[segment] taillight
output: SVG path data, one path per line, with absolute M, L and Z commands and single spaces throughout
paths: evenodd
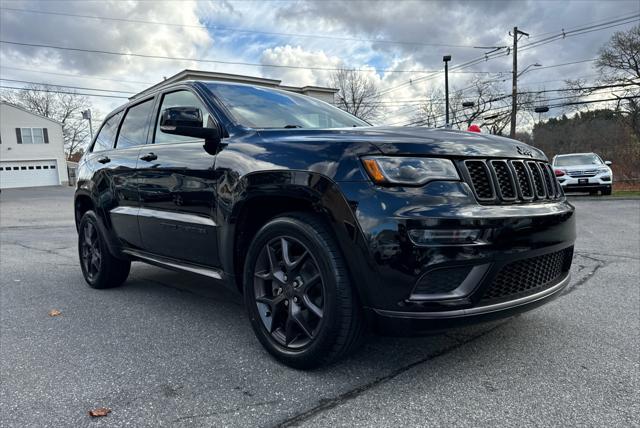
M 554 172 L 556 177 L 564 176 L 565 174 L 565 172 L 563 170 L 559 169 L 555 169 Z

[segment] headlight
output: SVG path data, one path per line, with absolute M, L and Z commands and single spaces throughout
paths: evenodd
M 600 168 L 598 169 L 598 173 L 609 173 L 609 168 L 603 167 L 605 168 Z
M 455 167 L 449 159 L 431 158 L 387 157 L 372 156 L 362 158 L 365 169 L 373 181 L 377 184 L 391 184 L 422 185 L 430 181 L 437 180 L 461 180 Z

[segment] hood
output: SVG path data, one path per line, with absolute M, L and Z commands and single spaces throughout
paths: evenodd
M 560 166 L 554 165 L 554 168 L 563 170 L 568 171 L 585 171 L 603 169 L 610 169 L 608 165 L 602 164 L 594 165 L 596 164 L 584 164 L 582 165 Z
M 545 154 L 540 150 L 518 141 L 493 135 L 445 129 L 433 129 L 418 127 L 366 127 L 362 128 L 261 130 L 259 135 L 268 140 L 272 139 L 282 141 L 315 142 L 319 141 L 330 142 L 363 142 L 370 143 L 382 153 L 388 155 L 431 155 L 461 157 L 486 157 L 530 159 L 547 160 Z

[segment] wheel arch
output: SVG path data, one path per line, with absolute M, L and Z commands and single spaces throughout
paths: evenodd
M 366 297 L 355 278 L 361 277 L 358 272 L 365 261 L 364 252 L 364 240 L 351 206 L 340 190 L 338 184 L 322 174 L 303 171 L 271 171 L 267 173 L 254 173 L 244 177 L 236 188 L 243 189 L 232 198 L 235 202 L 228 213 L 227 226 L 221 231 L 220 254 L 225 272 L 233 273 L 237 290 L 242 291 L 242 270 L 244 266 L 244 256 L 251 240 L 262 226 L 272 219 L 288 212 L 311 212 L 322 218 L 329 226 L 347 263 L 352 282 L 355 285 L 362 303 L 366 304 Z
M 95 205 L 91 196 L 87 193 L 81 192 L 77 192 L 74 199 L 74 216 L 75 220 L 76 228 L 78 228 L 82 217 L 87 211 L 91 210 L 95 211 Z

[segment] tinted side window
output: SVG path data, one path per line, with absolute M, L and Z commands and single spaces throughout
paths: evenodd
M 119 132 L 116 147 L 120 149 L 138 145 L 146 144 L 146 139 L 149 122 L 149 118 L 153 105 L 153 99 L 141 103 L 133 106 L 128 109 L 125 117 Z
M 97 135 L 95 143 L 92 151 L 96 152 L 97 151 L 108 150 L 113 148 L 116 134 L 117 133 L 118 125 L 123 114 L 123 112 L 119 112 L 107 120 L 102 127 Z
M 163 110 L 172 107 L 196 107 L 201 110 L 203 117 L 203 125 L 206 126 L 210 123 L 210 116 L 208 111 L 196 96 L 192 93 L 184 90 L 164 94 L 156 123 L 155 136 L 154 143 L 179 142 L 185 142 L 198 141 L 199 139 L 191 137 L 181 136 L 163 133 L 160 129 L 160 117 Z

